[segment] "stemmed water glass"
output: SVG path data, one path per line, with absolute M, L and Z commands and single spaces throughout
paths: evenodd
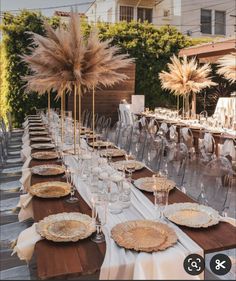
M 124 169 L 125 167 L 125 169 L 128 173 L 128 178 L 131 183 L 132 177 L 132 175 L 135 170 L 135 163 L 133 162 L 129 162 L 131 157 L 131 156 L 127 154 L 125 155 L 126 161 Z
M 67 183 L 70 183 L 71 184 L 70 197 L 70 198 L 65 201 L 68 203 L 74 203 L 78 202 L 78 198 L 74 196 L 75 194 L 76 188 L 72 179 L 72 171 L 68 170 L 70 169 L 68 168 L 67 167 L 66 172 Z
M 96 228 L 96 232 L 91 238 L 92 241 L 96 243 L 101 243 L 105 241 L 105 237 L 102 231 L 102 227 L 106 224 L 107 216 L 107 195 L 103 193 L 99 193 L 95 195 L 94 195 L 92 199 L 92 217 L 94 221 Z

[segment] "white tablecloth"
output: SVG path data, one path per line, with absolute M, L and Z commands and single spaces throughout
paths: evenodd
M 220 97 L 218 100 L 214 114 L 214 115 L 218 116 L 223 124 L 224 124 L 226 120 L 226 115 L 227 117 L 231 117 L 233 118 L 233 122 L 236 122 L 236 97 Z
M 151 253 L 139 253 L 121 248 L 111 239 L 110 234 L 112 227 L 121 222 L 129 220 L 146 219 L 153 220 L 155 216 L 154 204 L 140 191 L 133 187 L 132 186 L 131 204 L 130 208 L 124 209 L 122 213 L 114 215 L 108 212 L 107 222 L 103 229 L 106 239 L 106 253 L 100 274 L 100 279 L 163 279 L 179 279 L 183 280 L 196 279 L 203 279 L 203 273 L 198 276 L 191 276 L 184 271 L 183 264 L 185 257 L 192 253 L 196 253 L 203 256 L 203 250 L 191 239 L 176 226 L 168 221 L 168 225 L 175 229 L 178 239 L 178 243 L 166 250 L 150 254 Z M 74 181 L 78 191 L 84 200 L 91 206 L 90 200 L 91 196 L 89 185 L 80 179 L 79 176 L 74 176 Z M 78 164 L 72 155 L 71 157 L 67 158 L 69 166 L 75 168 Z

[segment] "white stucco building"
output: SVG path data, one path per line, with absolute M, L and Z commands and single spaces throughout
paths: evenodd
M 195 37 L 205 36 L 210 37 L 212 36 L 223 37 L 235 36 L 236 22 L 235 14 L 236 4 L 236 0 L 207 0 L 209 1 L 203 0 L 95 0 L 88 9 L 86 13 L 89 22 L 96 22 L 101 21 L 111 23 L 119 22 L 124 20 L 129 21 L 134 20 L 138 20 L 142 21 L 146 20 L 158 27 L 167 24 L 176 26 L 182 33 Z

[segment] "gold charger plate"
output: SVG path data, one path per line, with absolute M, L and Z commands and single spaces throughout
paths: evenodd
M 95 143 L 91 142 L 88 144 L 93 147 L 93 146 L 97 148 L 100 147 L 110 147 L 115 145 L 111 142 L 105 141 L 99 141 L 101 140 L 97 141 L 93 142 Z
M 48 132 L 46 131 L 32 131 L 34 132 L 29 132 L 29 135 L 32 136 L 46 135 L 48 135 Z
M 101 150 L 100 153 L 101 156 L 106 157 L 108 155 L 110 155 L 112 157 L 121 157 L 125 155 L 125 151 L 120 149 L 113 148 L 109 148 L 107 149 Z
M 167 206 L 164 212 L 164 214 L 168 219 L 176 224 L 194 228 L 205 228 L 219 223 L 220 219 L 219 213 L 215 210 L 213 208 L 195 203 L 176 203 Z
M 139 189 L 142 190 L 149 192 L 154 192 L 155 190 L 159 191 L 166 190 L 172 190 L 175 186 L 176 185 L 174 181 L 167 179 L 163 177 L 143 177 L 145 178 L 140 178 L 134 181 L 135 186 Z
M 127 160 L 121 160 L 123 161 L 119 161 L 112 163 L 113 167 L 119 170 L 123 170 L 123 168 L 124 166 L 128 168 L 128 167 L 132 167 L 133 168 L 134 166 L 135 171 L 140 170 L 144 168 L 144 164 L 141 162 L 135 160 L 131 160 L 125 161 Z
M 50 137 L 32 137 L 30 140 L 33 142 L 48 142 L 52 140 Z
M 51 149 L 55 148 L 55 145 L 51 143 L 36 143 L 38 144 L 33 144 L 32 143 L 31 148 L 35 149 L 44 150 Z
M 57 198 L 61 197 L 66 196 L 70 193 L 71 187 L 71 186 L 69 183 L 57 181 L 51 181 L 49 182 L 44 182 L 35 184 L 29 187 L 29 192 L 31 195 L 43 198 Z
M 50 164 L 47 164 L 43 165 L 38 165 L 31 168 L 32 173 L 37 175 L 44 176 L 51 176 L 63 174 L 65 171 L 64 167 L 59 165 Z
M 30 127 L 29 130 L 32 131 L 45 131 L 45 127 L 43 126 L 36 126 L 34 127 Z
M 137 220 L 135 221 L 129 221 L 122 223 L 118 224 L 112 228 L 111 232 L 111 236 L 118 245 L 126 249 L 144 252 L 156 252 L 161 250 L 165 250 L 177 242 L 177 237 L 174 230 L 167 225 L 162 223 L 149 220 Z
M 69 242 L 73 241 L 74 242 L 89 237 L 95 230 L 95 226 L 93 221 L 91 217 L 87 215 L 81 213 L 75 212 L 68 213 L 60 213 L 55 215 L 51 215 L 45 218 L 38 223 L 36 227 L 37 232 L 43 237 L 47 239 L 47 240 L 51 240 L 55 242 Z
M 40 160 L 51 160 L 56 159 L 58 158 L 58 154 L 54 151 L 38 151 L 40 152 L 35 152 L 31 154 L 31 156 L 33 159 Z

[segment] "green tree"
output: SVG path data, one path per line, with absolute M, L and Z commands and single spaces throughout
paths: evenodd
M 47 103 L 45 96 L 39 96 L 35 93 L 26 94 L 24 89 L 25 83 L 22 79 L 22 77 L 30 73 L 28 67 L 22 62 L 21 55 L 29 52 L 29 47 L 31 43 L 31 35 L 27 32 L 34 32 L 43 35 L 45 32 L 43 24 L 44 20 L 48 20 L 50 24 L 54 27 L 58 26 L 59 22 L 58 18 L 47 19 L 39 13 L 24 11 L 15 16 L 9 13 L 4 14 L 2 27 L 3 33 L 3 43 L 5 51 L 6 61 L 6 75 L 5 79 L 8 86 L 3 89 L 4 93 L 0 94 L 7 97 L 10 106 L 12 110 L 14 120 L 16 125 L 20 125 L 22 122 L 25 115 L 34 113 L 36 108 L 41 108 L 46 107 Z M 52 105 L 55 106 L 55 101 Z
M 134 21 L 130 23 L 123 22 L 109 25 L 102 23 L 98 24 L 101 39 L 111 39 L 111 44 L 120 46 L 123 52 L 128 52 L 130 56 L 135 58 L 136 66 L 136 75 L 135 94 L 145 94 L 146 106 L 153 108 L 156 106 L 162 106 L 171 107 L 176 104 L 176 98 L 168 92 L 161 89 L 161 85 L 157 74 L 164 69 L 165 70 L 171 56 L 178 53 L 180 49 L 192 45 L 191 40 L 179 32 L 174 27 L 166 26 L 157 29 L 153 25 L 146 22 L 144 23 Z
M 1 42 L 0 47 L 0 117 L 3 117 L 6 122 L 7 120 L 6 115 L 9 108 L 8 100 L 6 95 L 8 91 L 8 85 L 6 77 L 7 73 L 6 69 L 7 63 L 4 46 Z

